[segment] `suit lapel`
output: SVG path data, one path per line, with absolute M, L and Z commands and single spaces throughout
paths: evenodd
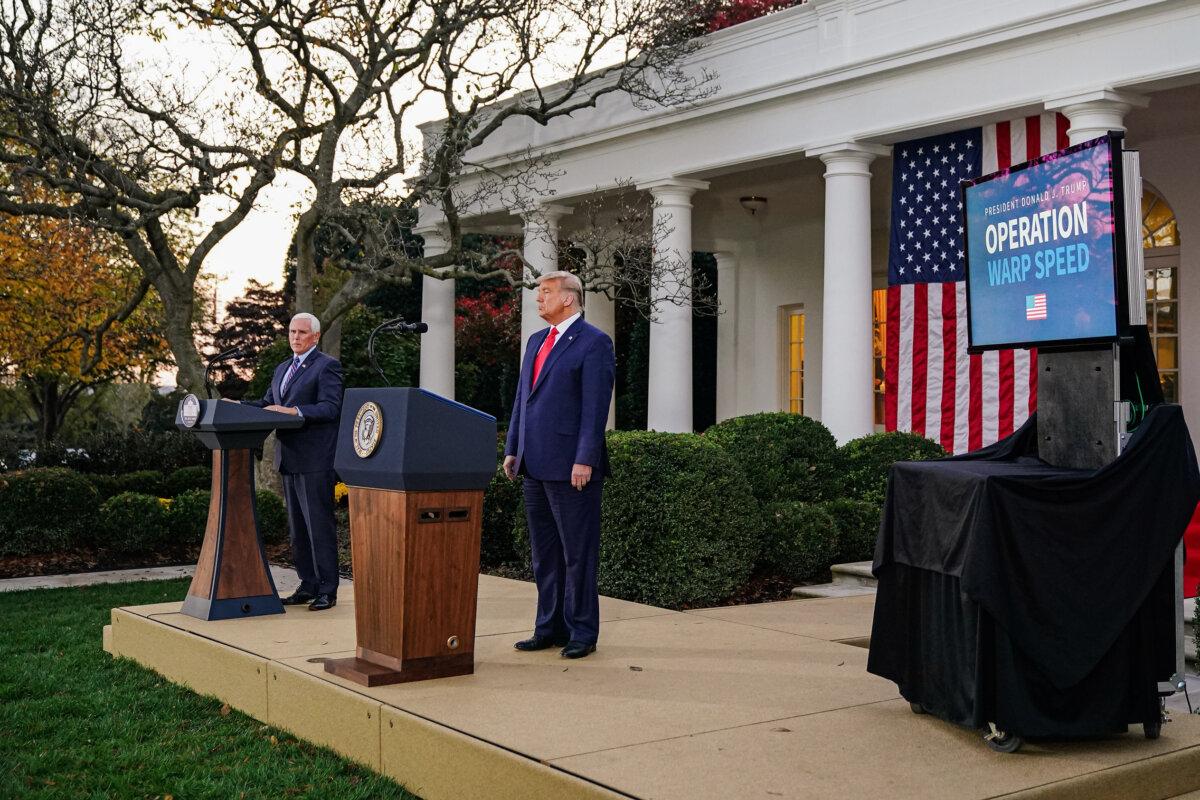
M 291 395 L 304 377 L 310 367 L 315 365 L 318 353 L 314 352 L 303 361 L 282 393 L 285 398 Z M 286 377 L 286 369 L 284 374 Z M 288 368 L 291 368 L 289 363 Z
M 559 357 L 582 333 L 581 320 L 570 326 L 567 331 L 562 335 L 562 339 L 556 342 L 548 354 L 539 374 L 538 381 L 532 388 L 531 395 L 537 391 L 545 382 L 547 374 Z

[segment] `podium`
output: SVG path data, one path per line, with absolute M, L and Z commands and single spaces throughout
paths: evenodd
M 283 613 L 283 608 L 268 567 L 258 524 L 252 450 L 260 447 L 271 430 L 301 427 L 302 418 L 230 402 L 198 399 L 195 395 L 187 395 L 177 408 L 176 425 L 180 430 L 192 432 L 205 445 L 213 451 L 212 490 L 206 529 L 195 573 L 181 612 L 205 620 L 215 620 Z
M 335 468 L 348 486 L 357 644 L 355 657 L 326 660 L 325 671 L 368 687 L 472 673 L 477 601 L 483 491 L 496 472 L 496 418 L 419 388 L 347 389 L 344 399 Z

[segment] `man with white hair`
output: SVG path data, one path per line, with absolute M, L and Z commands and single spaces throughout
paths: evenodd
M 293 560 L 302 585 L 291 595 L 281 601 L 286 605 L 307 604 L 311 611 L 327 610 L 335 605 L 339 580 L 334 495 L 336 477 L 333 468 L 343 392 L 342 368 L 337 360 L 317 349 L 320 333 L 320 320 L 311 313 L 298 313 L 290 321 L 288 335 L 293 357 L 278 365 L 266 395 L 261 400 L 244 402 L 267 410 L 302 416 L 305 424 L 300 428 L 276 431 L 275 466 L 282 475 Z
M 503 468 L 510 480 L 522 473 L 534 575 L 539 596 L 533 637 L 514 643 L 517 651 L 533 651 L 562 646 L 561 657 L 582 658 L 595 651 L 599 625 L 598 571 L 602 485 L 609 471 L 605 432 L 615 373 L 613 343 L 606 334 L 582 319 L 583 288 L 578 276 L 558 270 L 539 277 L 537 296 L 539 314 L 551 327 L 533 334 L 528 342 L 508 430 Z

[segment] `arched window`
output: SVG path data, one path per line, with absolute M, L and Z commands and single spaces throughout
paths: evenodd
M 1152 186 L 1144 182 L 1142 205 L 1143 248 L 1148 249 L 1160 247 L 1179 246 L 1179 235 L 1177 222 L 1174 212 L 1166 201 Z
M 1156 356 L 1161 384 L 1167 402 L 1179 402 L 1179 258 L 1178 249 L 1180 238 L 1175 214 L 1161 194 L 1146 182 L 1143 189 L 1142 211 L 1143 247 L 1145 251 L 1145 268 L 1147 325 Z

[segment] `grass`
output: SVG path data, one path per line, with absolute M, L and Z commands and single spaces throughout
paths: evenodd
M 310 744 L 178 686 L 128 660 L 111 658 L 101 648 L 101 634 L 112 607 L 178 600 L 186 593 L 186 582 L 178 580 L 0 594 L 0 797 L 91 798 L 306 798 L 416 798 L 394 782 L 321 747 Z

